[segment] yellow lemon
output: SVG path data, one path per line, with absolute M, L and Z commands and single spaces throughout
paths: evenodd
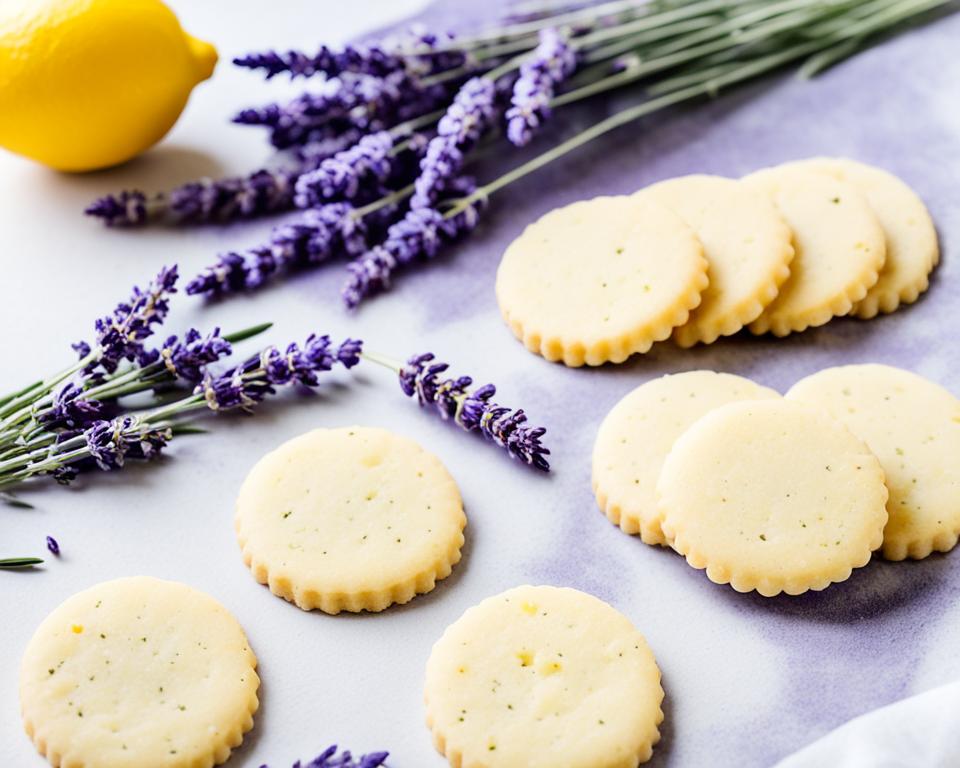
M 216 48 L 185 33 L 172 11 L 159 0 L 0 0 L 0 146 L 60 170 L 81 171 L 111 166 L 139 154 L 161 139 L 177 120 L 194 86 L 211 75 L 217 60 Z

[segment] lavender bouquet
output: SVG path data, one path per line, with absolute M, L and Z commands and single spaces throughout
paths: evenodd
M 297 207 L 304 211 L 295 222 L 276 227 L 266 243 L 224 254 L 187 284 L 187 292 L 212 297 L 253 290 L 282 275 L 333 260 L 347 260 L 342 299 L 349 308 L 391 285 L 396 273 L 428 260 L 476 227 L 489 198 L 506 186 L 608 132 L 669 107 L 709 95 L 799 61 L 808 77 L 945 4 L 948 0 L 642 0 L 539 0 L 496 28 L 460 38 L 419 29 L 335 51 L 322 45 L 316 53 L 263 51 L 235 59 L 237 66 L 262 71 L 268 79 L 281 75 L 308 80 L 317 86 L 291 102 L 241 110 L 233 121 L 262 129 L 284 158 L 275 169 L 261 169 L 245 177 L 198 181 L 161 195 L 129 191 L 97 200 L 87 211 L 112 226 L 134 226 L 157 220 L 180 224 L 247 218 Z M 519 148 L 529 143 L 556 110 L 599 94 L 626 88 L 634 90 L 638 102 L 483 184 L 473 178 L 481 147 L 499 140 Z
M 471 391 L 471 379 L 440 380 L 446 365 L 433 363 L 433 354 L 417 355 L 405 366 L 374 354 L 364 355 L 362 341 L 349 338 L 335 345 L 327 335 L 312 334 L 302 343 L 291 343 L 282 348 L 270 345 L 237 363 L 217 369 L 233 352 L 233 345 L 268 330 L 269 322 L 231 334 L 221 334 L 219 327 L 206 334 L 194 329 L 168 337 L 157 347 L 148 343 L 167 318 L 171 296 L 177 291 L 178 270 L 165 267 L 145 289 L 134 288 L 130 297 L 94 323 L 94 341 L 74 344 L 78 359 L 59 373 L 0 398 L 0 500 L 18 506 L 30 506 L 13 491 L 32 479 L 47 477 L 69 485 L 82 471 L 117 471 L 129 462 L 156 459 L 175 436 L 198 430 L 188 419 L 202 412 L 249 412 L 284 386 L 319 387 L 322 375 L 338 366 L 349 369 L 366 357 L 394 369 L 405 395 L 417 394 L 420 404 L 430 406 L 468 432 L 475 432 L 504 449 L 512 457 L 543 471 L 548 469 L 542 429 L 528 427 L 523 410 L 514 411 L 491 402 L 495 390 L 491 384 Z M 0 559 L 0 568 L 24 568 L 43 562 L 38 557 Z M 153 395 L 149 405 L 136 404 L 132 396 Z M 60 551 L 56 541 L 48 536 L 47 546 L 55 556 Z

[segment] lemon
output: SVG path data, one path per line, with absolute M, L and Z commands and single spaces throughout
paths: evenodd
M 111 166 L 136 156 L 160 140 L 176 122 L 194 86 L 210 76 L 218 58 L 214 47 L 187 34 L 172 11 L 159 0 L 0 0 L 0 146 L 60 170 L 83 171 Z

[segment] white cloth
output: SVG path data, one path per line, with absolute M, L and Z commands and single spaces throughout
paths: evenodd
M 960 681 L 956 681 L 857 717 L 777 764 L 776 768 L 932 768 L 957 768 L 960 764 Z

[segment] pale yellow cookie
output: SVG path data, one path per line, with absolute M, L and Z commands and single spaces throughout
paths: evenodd
M 692 175 L 660 182 L 640 191 L 640 195 L 651 195 L 679 215 L 693 230 L 701 242 L 707 259 L 709 284 L 702 295 L 702 302 L 692 313 L 686 324 L 675 329 L 673 339 L 682 347 L 690 347 L 698 343 L 712 343 L 719 337 L 733 334 L 757 318 L 776 297 L 781 286 L 789 276 L 789 264 L 793 257 L 792 233 L 768 196 L 736 180 L 716 176 Z
M 880 312 L 888 313 L 896 310 L 899 305 L 913 303 L 929 286 L 929 275 L 939 262 L 939 248 L 936 229 L 924 203 L 910 187 L 894 175 L 884 170 L 848 159 L 836 158 L 814 158 L 789 164 L 824 173 L 850 183 L 863 193 L 877 217 L 886 237 L 886 261 L 877 282 L 862 300 L 854 306 L 852 314 L 864 319 L 872 318 Z
M 245 562 L 260 583 L 267 584 L 272 592 L 307 610 L 318 609 L 333 614 L 343 611 L 379 611 L 433 589 L 437 580 L 445 578 L 460 558 L 466 519 L 457 485 L 440 461 L 413 441 L 381 429 L 361 427 L 318 429 L 289 441 L 261 459 L 246 478 L 237 500 L 236 529 Z
M 68 768 L 207 768 L 225 762 L 253 725 L 253 715 L 258 709 L 256 659 L 237 620 L 213 598 L 186 585 L 147 577 L 134 577 L 101 583 L 67 599 L 40 624 L 23 655 L 20 680 L 20 701 L 26 732 L 52 765 Z
M 597 365 L 607 362 L 621 362 L 632 354 L 648 351 L 654 342 L 668 338 L 674 327 L 684 324 L 708 283 L 707 266 L 699 241 L 681 218 L 649 196 L 599 197 L 553 210 L 531 225 L 508 247 L 497 272 L 496 291 L 503 318 L 528 349 L 552 361 L 562 361 L 568 366 Z
M 709 580 L 744 592 L 755 590 L 765 596 L 819 590 L 849 577 L 853 569 L 865 565 L 882 542 L 887 496 L 883 472 L 876 457 L 843 424 L 821 411 L 780 399 L 733 403 L 716 408 L 694 424 L 678 439 L 663 465 L 657 488 L 663 531 L 674 547 L 694 568 L 705 569 Z
M 890 495 L 887 505 L 889 520 L 884 530 L 883 553 L 887 559 L 924 558 L 934 551 L 946 552 L 956 546 L 960 532 L 960 401 L 945 389 L 911 372 L 883 365 L 870 364 L 829 368 L 797 382 L 786 396 L 790 399 L 824 408 L 847 425 L 852 432 L 865 441 L 882 465 Z
M 599 599 L 574 589 L 545 586 L 521 586 L 482 601 L 449 626 L 434 646 L 427 665 L 425 691 L 427 719 L 436 747 L 455 768 L 633 768 L 649 759 L 660 736 L 658 726 L 663 721 L 661 675 L 647 643 L 628 618 Z
M 636 534 L 647 544 L 665 544 L 656 500 L 656 484 L 664 461 L 675 441 L 690 425 L 714 408 L 732 401 L 777 398 L 779 393 L 738 376 L 710 371 L 691 371 L 654 379 L 635 389 L 618 402 L 601 423 L 593 449 L 592 484 L 598 505 L 610 520 L 627 533 Z
M 877 281 L 885 260 L 886 243 L 884 233 L 866 198 L 850 183 L 804 168 L 779 166 L 756 172 L 744 178 L 743 182 L 769 195 L 793 231 L 795 255 L 790 265 L 791 274 L 777 297 L 749 327 L 756 334 L 771 332 L 780 337 L 828 322 L 832 317 L 846 315 Z

